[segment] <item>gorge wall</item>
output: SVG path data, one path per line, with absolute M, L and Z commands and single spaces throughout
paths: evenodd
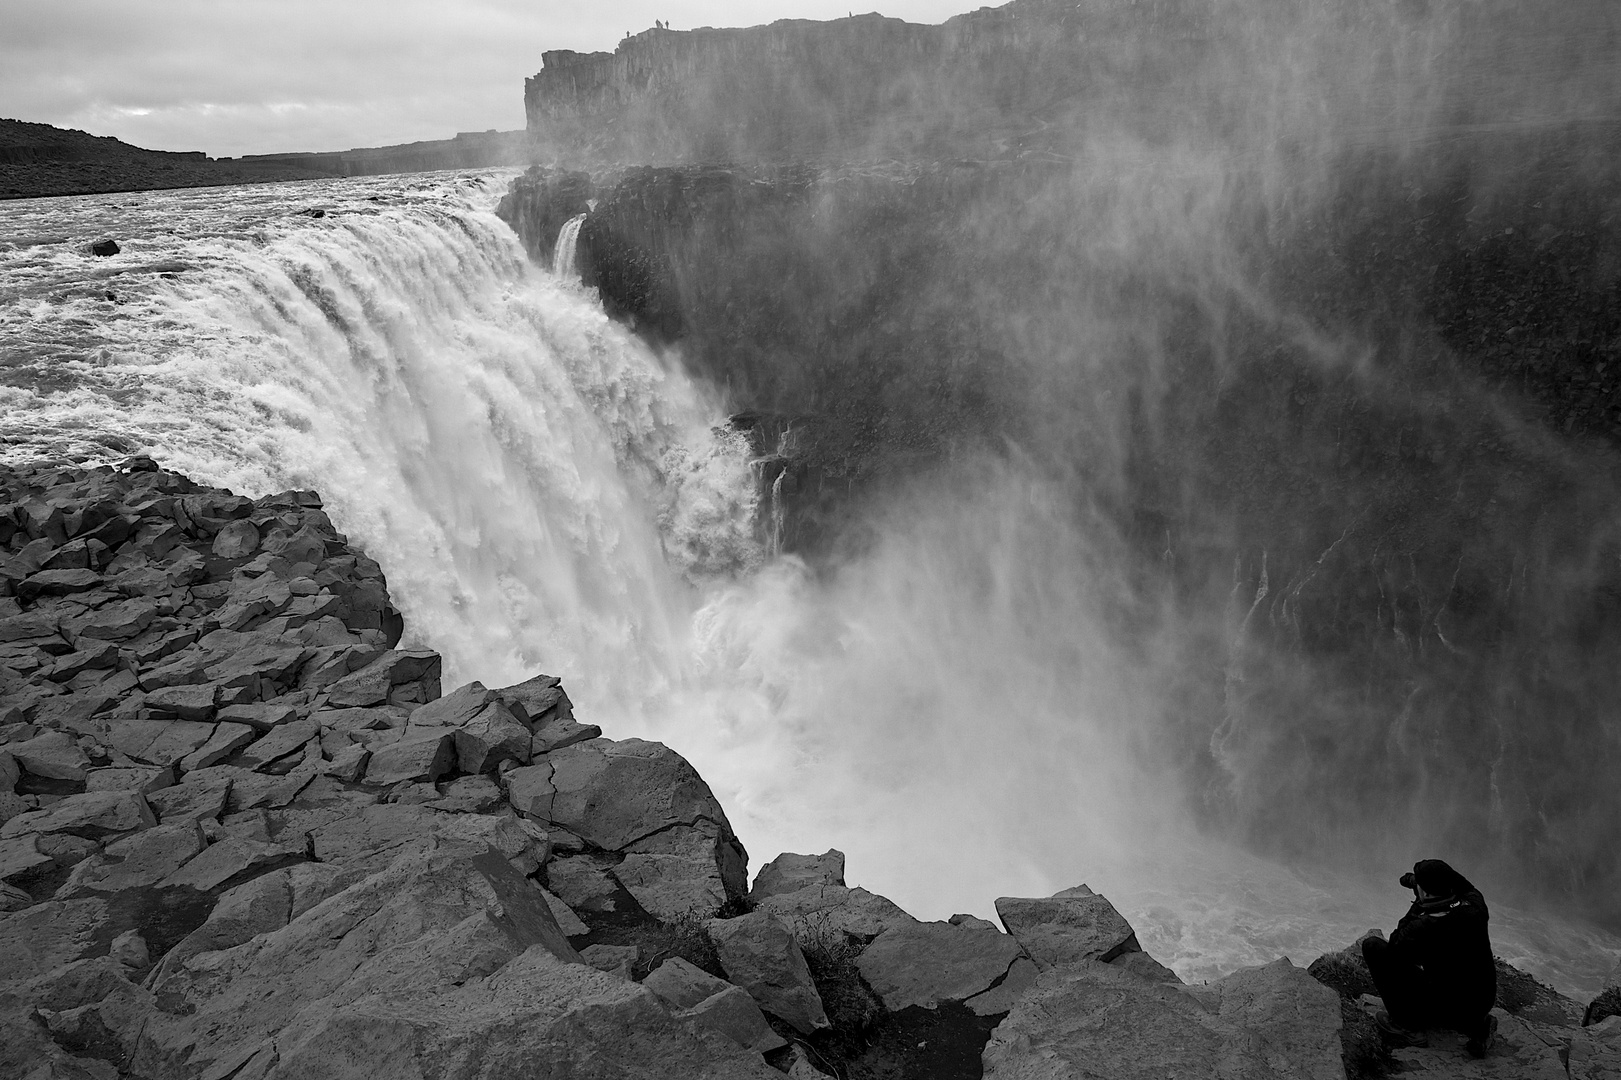
M 829 567 L 863 544 L 898 490 L 956 499 L 1010 471 L 1057 492 L 1098 573 L 1113 581 L 1108 620 L 1139 665 L 1158 674 L 1159 724 L 1143 739 L 1174 763 L 1199 818 L 1276 854 L 1378 865 L 1425 844 L 1468 860 L 1507 895 L 1559 900 L 1615 924 L 1621 749 L 1603 703 L 1614 697 L 1621 542 L 1614 514 L 1621 419 L 1621 236 L 1615 219 L 1617 76 L 1601 58 L 1617 32 L 1614 13 L 1579 4 L 1542 23 L 1499 6 L 1056 4 L 1021 1 L 929 28 L 865 18 L 730 31 L 646 32 L 609 54 L 553 55 L 525 90 L 530 129 L 560 166 L 518 180 L 502 210 L 543 262 L 564 220 L 584 212 L 577 266 L 608 307 L 724 389 L 755 438 L 790 548 Z

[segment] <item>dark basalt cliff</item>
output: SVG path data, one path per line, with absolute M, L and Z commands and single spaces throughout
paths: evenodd
M 1621 689 L 1610 655 L 1621 642 L 1621 538 L 1610 509 L 1621 494 L 1621 238 L 1613 66 L 1601 64 L 1608 16 L 1579 5 L 1541 23 L 1502 7 L 1283 9 L 1260 35 L 1255 11 L 1176 4 L 1054 5 L 1022 0 L 930 29 L 861 20 L 637 36 L 610 55 L 552 57 L 526 90 L 531 128 L 565 168 L 533 170 L 514 185 L 501 210 L 543 264 L 564 221 L 594 206 L 579 233 L 578 268 L 611 310 L 725 390 L 757 442 L 788 547 L 820 560 L 861 546 L 869 513 L 893 487 L 988 460 L 1010 461 L 1073 494 L 1072 515 L 1111 566 L 1126 568 L 1121 634 L 1170 672 L 1161 740 L 1180 762 L 1199 812 L 1275 852 L 1352 859 L 1395 836 L 1465 854 L 1504 890 L 1565 900 L 1617 921 L 1620 753 L 1605 708 Z
M 1192 44 L 1215 32 L 1208 14 L 1165 0 L 1128 0 L 1082 5 L 1044 0 L 1019 0 L 954 17 L 941 25 L 917 25 L 872 13 L 826 22 L 790 20 L 744 29 L 649 30 L 627 37 L 613 53 L 546 52 L 541 71 L 525 83 L 527 127 L 541 150 L 572 161 L 582 154 L 607 162 L 737 161 L 826 159 L 833 161 L 1002 154 L 1050 147 L 1042 131 L 1089 95 L 1106 94 L 1125 74 L 1174 73 Z M 1156 28 L 1151 45 L 1122 54 L 1115 46 L 1117 28 L 1146 24 Z

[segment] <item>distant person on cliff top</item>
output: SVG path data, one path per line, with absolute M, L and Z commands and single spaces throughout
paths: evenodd
M 1427 859 L 1418 862 L 1399 882 L 1414 891 L 1415 900 L 1387 941 L 1371 935 L 1361 941 L 1362 952 L 1386 1010 L 1375 1017 L 1387 1044 L 1398 1047 L 1428 1045 L 1427 1029 L 1446 1028 L 1463 1032 L 1470 1056 L 1485 1057 L 1498 1024 L 1490 1013 L 1496 998 L 1496 972 L 1488 931 L 1488 909 L 1481 892 L 1443 860 Z

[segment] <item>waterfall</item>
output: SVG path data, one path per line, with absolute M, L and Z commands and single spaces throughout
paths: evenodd
M 579 231 L 588 215 L 583 213 L 571 218 L 565 222 L 560 231 L 555 245 L 553 259 L 554 272 L 565 281 L 573 281 L 577 279 L 578 272 L 576 264 Z
M 73 356 L 41 355 L 35 390 L 0 389 L 11 452 L 114 458 L 140 450 L 201 480 L 255 493 L 294 486 L 320 488 L 336 521 L 384 567 L 413 639 L 445 654 L 447 686 L 476 676 L 492 686 L 543 671 L 568 676 L 577 692 L 611 712 L 635 713 L 674 679 L 700 581 L 759 563 L 746 439 L 721 426 L 725 413 L 703 390 L 611 321 L 589 298 L 530 266 L 509 228 L 482 207 L 483 192 L 419 193 L 408 185 L 336 185 L 322 220 L 294 213 L 285 190 L 144 196 L 119 224 L 133 269 L 119 277 L 117 319 L 99 290 L 77 297 L 77 267 L 63 262 L 62 303 L 32 303 L 19 336 L 33 343 L 73 340 Z M 139 274 L 143 260 L 184 268 Z

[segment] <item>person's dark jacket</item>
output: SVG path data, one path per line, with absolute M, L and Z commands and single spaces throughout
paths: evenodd
M 1389 938 L 1390 958 L 1404 964 L 1410 963 L 1423 970 L 1425 990 L 1439 1013 L 1458 1017 L 1479 1017 L 1491 1009 L 1496 997 L 1496 972 L 1488 932 L 1489 912 L 1481 892 L 1442 860 L 1426 860 L 1415 865 L 1415 877 L 1430 898 L 1414 903 Z

